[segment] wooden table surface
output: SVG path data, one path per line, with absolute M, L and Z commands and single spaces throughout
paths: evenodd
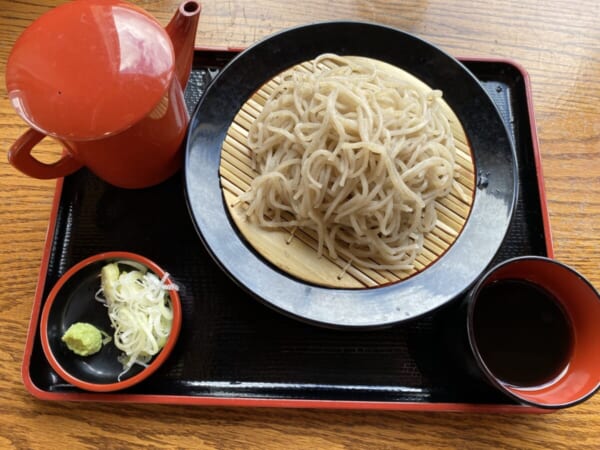
M 55 183 L 27 178 L 5 162 L 0 165 L 0 369 L 0 448 L 34 448 L 131 447 L 135 446 L 213 448 L 456 448 L 600 448 L 600 395 L 577 407 L 546 415 L 487 415 L 483 414 L 231 408 L 46 402 L 37 400 L 27 392 L 21 380 L 20 369 Z M 550 218 L 556 257 L 578 269 L 596 285 L 600 286 L 600 29 L 600 2 L 594 0 L 499 0 L 488 2 L 457 0 L 326 0 L 285 1 L 265 0 L 204 0 L 196 44 L 200 46 L 246 46 L 263 37 L 288 26 L 326 19 L 359 19 L 390 25 L 421 36 L 456 56 L 501 57 L 515 59 L 527 69 L 531 78 Z M 53 0 L 1 1 L 0 8 L 0 147 L 4 153 L 26 127 L 8 103 L 4 85 L 5 64 L 13 43 L 31 21 L 63 1 Z M 166 24 L 178 2 L 172 1 L 135 1 Z M 46 139 L 36 152 L 41 159 L 51 161 L 60 151 L 57 145 Z

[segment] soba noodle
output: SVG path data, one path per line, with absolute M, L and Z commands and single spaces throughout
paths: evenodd
M 441 108 L 441 91 L 431 90 L 426 93 L 405 81 L 394 77 L 365 62 L 326 53 L 314 59 L 311 71 L 299 66 L 283 74 L 249 131 L 248 142 L 258 175 L 252 182 L 249 190 L 239 197 L 245 205 L 247 218 L 263 227 L 315 230 L 319 256 L 326 252 L 333 261 L 343 257 L 355 266 L 375 269 L 410 270 L 423 247 L 424 235 L 435 227 L 437 219 L 435 207 L 436 200 L 449 194 L 454 183 L 455 147 L 449 123 Z

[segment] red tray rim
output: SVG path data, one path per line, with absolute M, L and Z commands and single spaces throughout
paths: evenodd
M 458 412 L 471 413 L 549 413 L 553 410 L 515 404 L 430 403 L 424 402 L 343 401 L 333 400 L 289 399 L 242 397 L 168 395 L 150 394 L 94 393 L 81 392 L 63 393 L 45 391 L 36 386 L 30 375 L 30 362 L 38 326 L 43 294 L 51 253 L 52 243 L 64 180 L 57 179 L 51 210 L 49 223 L 47 227 L 43 252 L 29 325 L 21 370 L 21 377 L 28 392 L 38 399 L 48 401 L 68 401 L 165 404 L 214 406 L 288 408 L 376 410 Z M 530 77 L 524 66 L 509 58 L 483 57 L 458 57 L 459 62 L 474 62 L 501 63 L 512 66 L 520 73 L 524 83 L 538 186 L 547 254 L 550 259 L 554 257 L 553 244 L 546 198 L 539 143 L 535 121 Z M 225 52 L 238 53 L 244 48 L 196 47 L 195 52 Z

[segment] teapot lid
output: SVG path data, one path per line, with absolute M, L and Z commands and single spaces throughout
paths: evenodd
M 42 16 L 26 29 L 15 44 L 7 62 L 6 79 L 8 97 L 20 116 L 34 128 L 52 136 L 76 140 L 94 139 L 116 133 L 130 127 L 150 113 L 166 93 L 174 74 L 175 59 L 173 47 L 168 34 L 158 22 L 142 9 L 117 0 L 76 0 L 57 7 Z

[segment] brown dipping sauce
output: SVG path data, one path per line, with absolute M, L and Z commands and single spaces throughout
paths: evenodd
M 574 338 L 571 322 L 566 313 L 553 295 L 536 285 L 522 280 L 507 279 L 493 282 L 483 288 L 480 293 L 473 312 L 473 330 L 476 344 L 482 359 L 492 373 L 502 382 L 518 387 L 530 387 L 544 385 L 559 376 L 569 362 L 572 353 Z

